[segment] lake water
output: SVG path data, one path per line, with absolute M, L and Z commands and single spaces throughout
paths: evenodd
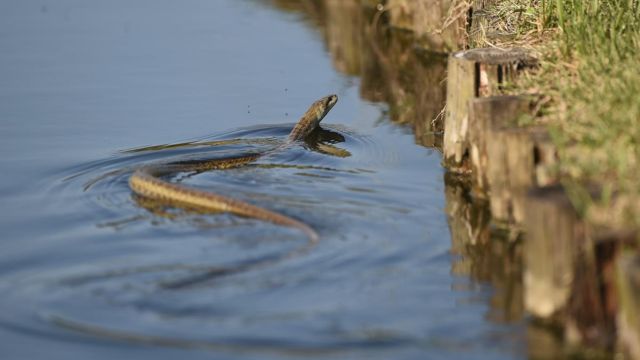
M 0 354 L 3 359 L 222 358 L 226 359 L 325 358 L 411 359 L 434 358 L 492 359 L 522 357 L 526 351 L 522 321 L 492 321 L 489 317 L 494 289 L 488 282 L 457 275 L 458 252 L 452 252 L 440 152 L 416 144 L 412 130 L 391 120 L 388 105 L 361 99 L 361 79 L 336 70 L 321 36 L 302 14 L 282 12 L 262 1 L 214 0 L 167 1 L 3 0 L 0 4 L 0 149 L 1 153 L 0 214 Z M 318 231 L 322 240 L 304 252 L 256 269 L 224 277 L 206 276 L 211 269 L 276 257 L 306 246 L 306 238 L 296 231 L 228 214 L 204 214 L 163 207 L 133 196 L 126 183 L 132 169 L 144 164 L 184 159 L 219 157 L 267 149 L 280 143 L 311 102 L 333 92 L 340 98 L 315 138 L 243 168 L 177 176 L 174 181 L 242 199 L 302 220 Z

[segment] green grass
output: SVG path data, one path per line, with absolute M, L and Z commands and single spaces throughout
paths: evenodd
M 586 214 L 593 202 L 584 189 L 589 185 L 595 184 L 603 190 L 605 203 L 615 194 L 616 204 L 604 204 L 610 211 L 597 213 L 609 223 L 640 226 L 640 172 L 640 0 L 504 0 L 489 9 L 501 30 L 512 32 L 514 44 L 529 44 L 542 54 L 541 68 L 534 74 L 524 77 L 515 86 L 515 91 L 542 93 L 551 99 L 545 107 L 543 122 L 548 125 L 559 150 L 561 175 L 577 209 Z

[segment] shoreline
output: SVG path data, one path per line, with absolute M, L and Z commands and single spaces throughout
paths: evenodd
M 483 245 L 502 255 L 500 274 L 524 288 L 505 295 L 505 299 L 520 298 L 523 308 L 506 317 L 532 315 L 534 324 L 550 329 L 544 337 L 557 344 L 561 355 L 625 353 L 640 359 L 640 259 L 638 243 L 640 184 L 636 179 L 640 153 L 640 103 L 632 97 L 640 92 L 640 75 L 633 73 L 640 61 L 640 6 L 636 0 L 617 3 L 597 1 L 586 4 L 577 0 L 546 1 L 512 0 L 358 0 L 339 2 L 303 2 L 299 5 L 285 0 L 272 0 L 274 5 L 288 11 L 299 11 L 320 31 L 337 70 L 361 78 L 361 96 L 372 102 L 387 102 L 393 123 L 411 126 L 417 143 L 442 151 L 448 186 L 446 193 L 453 252 L 467 255 L 465 247 Z M 544 349 L 531 349 L 532 357 L 548 356 Z

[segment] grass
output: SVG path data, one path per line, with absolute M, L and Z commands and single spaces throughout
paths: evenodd
M 541 67 L 536 73 L 523 76 L 515 85 L 513 91 L 544 94 L 547 101 L 544 108 L 544 115 L 539 121 L 548 126 L 559 150 L 561 178 L 577 209 L 584 214 L 590 214 L 596 222 L 619 225 L 640 225 L 640 144 L 640 0 L 503 0 L 488 8 L 489 22 L 492 31 L 510 35 L 509 40 L 494 43 L 485 36 L 483 46 L 505 46 L 516 45 L 530 47 L 541 54 Z M 601 200 L 594 202 L 585 189 L 595 183 L 603 191 Z

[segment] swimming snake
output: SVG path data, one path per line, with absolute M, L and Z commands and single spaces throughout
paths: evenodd
M 196 189 L 163 180 L 161 176 L 182 172 L 200 171 L 235 168 L 254 161 L 263 156 L 283 150 L 296 142 L 304 140 L 310 133 L 318 127 L 320 122 L 336 103 L 339 98 L 335 95 L 329 95 L 314 102 L 300 119 L 289 134 L 285 143 L 272 150 L 263 152 L 212 160 L 174 162 L 166 164 L 145 166 L 135 171 L 129 179 L 129 185 L 132 191 L 139 196 L 182 208 L 193 208 L 198 210 L 227 212 L 250 218 L 257 219 L 300 230 L 306 234 L 311 244 L 316 243 L 319 239 L 317 232 L 308 225 L 298 220 L 283 214 L 250 204 L 240 200 L 210 192 Z

